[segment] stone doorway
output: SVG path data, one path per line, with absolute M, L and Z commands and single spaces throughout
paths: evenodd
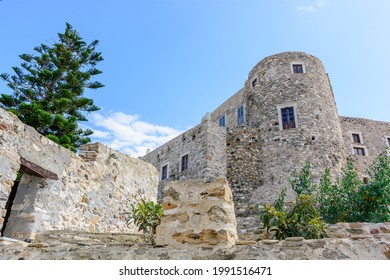
M 45 179 L 58 179 L 57 175 L 21 157 L 20 160 L 20 168 L 18 172 L 18 175 L 9 193 L 7 201 L 2 210 L 3 222 L 0 226 L 0 236 L 4 236 L 21 239 L 28 239 L 31 237 L 31 233 L 35 230 L 35 223 L 39 218 L 36 212 L 34 204 L 35 204 L 35 197 L 39 191 L 38 185 L 42 183 Z
M 11 209 L 15 198 L 16 196 L 18 185 L 19 187 L 20 179 L 18 177 L 22 177 L 20 176 L 18 176 L 12 187 L 7 201 L 5 207 L 3 211 L 5 211 L 4 219 L 0 233 L 0 236 L 3 236 L 4 234 L 5 229 L 11 213 Z

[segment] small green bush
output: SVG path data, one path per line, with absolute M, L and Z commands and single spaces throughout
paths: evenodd
M 260 218 L 267 232 L 273 232 L 273 237 L 280 240 L 290 237 L 295 237 L 299 236 L 308 239 L 318 239 L 327 237 L 326 226 L 322 220 L 316 208 L 316 203 L 314 198 L 312 195 L 303 194 L 298 195 L 297 199 L 290 210 L 278 210 L 272 205 L 266 204 L 263 209 Z
M 137 226 L 139 231 L 142 231 L 144 238 L 145 242 L 151 242 L 153 245 L 155 242 L 155 235 L 157 226 L 161 223 L 162 211 L 162 206 L 159 204 L 152 201 L 146 201 L 143 199 L 135 205 L 131 205 L 131 211 L 123 214 L 128 215 L 126 222 L 128 224 L 133 223 Z

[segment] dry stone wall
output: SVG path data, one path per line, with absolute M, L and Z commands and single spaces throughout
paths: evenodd
M 376 224 L 364 224 L 337 224 L 332 227 L 331 238 L 322 239 L 306 240 L 300 237 L 292 237 L 281 241 L 275 240 L 261 240 L 257 242 L 237 242 L 235 246 L 228 248 L 221 248 L 217 250 L 208 250 L 204 248 L 194 248 L 190 250 L 168 247 L 159 247 L 155 248 L 141 242 L 141 236 L 132 234 L 89 234 L 82 232 L 64 232 L 60 231 L 50 232 L 40 235 L 34 243 L 29 243 L 0 237 L 0 260 L 16 260 L 20 259 L 31 260 L 340 260 L 390 260 L 390 223 Z
M 91 144 L 81 147 L 79 156 L 43 137 L 30 127 L 23 124 L 13 115 L 0 109 L 0 167 L 0 186 L 2 217 L 9 215 L 6 225 L 2 225 L 4 236 L 22 239 L 33 239 L 37 233 L 48 230 L 74 230 L 92 232 L 136 232 L 135 226 L 127 227 L 122 213 L 129 209 L 130 204 L 138 201 L 142 198 L 156 200 L 158 181 L 158 171 L 150 164 L 113 150 L 99 143 Z M 12 208 L 6 206 L 10 196 L 13 183 L 19 170 L 25 171 L 16 190 L 16 195 L 13 201 Z

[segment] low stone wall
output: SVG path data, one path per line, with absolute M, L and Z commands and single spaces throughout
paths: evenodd
M 49 230 L 71 230 L 93 232 L 135 232 L 136 228 L 132 225 L 127 227 L 123 213 L 129 210 L 130 204 L 138 202 L 142 198 L 148 200 L 157 200 L 158 171 L 150 164 L 113 150 L 99 143 L 85 145 L 81 147 L 79 156 L 47 139 L 28 126 L 22 123 L 12 114 L 0 109 L 0 207 L 2 211 L 2 217 L 0 224 L 4 236 L 22 239 L 34 239 L 36 234 Z M 19 185 L 13 187 L 16 174 L 21 169 L 24 173 Z M 12 187 L 16 195 L 14 199 L 10 199 Z M 8 214 L 7 221 L 3 227 L 4 219 Z
M 205 248 L 216 249 L 230 247 L 234 245 L 237 239 L 236 228 L 236 221 L 234 213 L 234 206 L 231 191 L 225 179 L 217 179 L 212 181 L 202 180 L 189 180 L 177 181 L 166 184 L 164 191 L 163 204 L 163 216 L 161 224 L 157 229 L 157 235 L 156 244 L 159 246 L 167 246 L 175 248 L 192 250 L 200 247 Z
M 47 235 L 38 243 L 28 243 L 20 241 L 0 238 L 0 260 L 16 260 L 20 259 L 31 260 L 203 260 L 335 260 L 390 260 L 390 234 L 378 234 L 359 239 L 355 238 L 331 238 L 315 240 L 305 240 L 301 238 L 289 238 L 283 241 L 271 240 L 265 240 L 258 242 L 245 242 L 230 248 L 224 248 L 216 250 L 209 250 L 202 248 L 196 248 L 189 250 L 178 249 L 170 247 L 161 247 L 155 248 L 144 243 L 138 243 L 139 236 L 128 234 L 109 235 L 103 234 L 92 234 L 88 235 L 80 233 L 64 232 L 59 233 L 54 232 Z

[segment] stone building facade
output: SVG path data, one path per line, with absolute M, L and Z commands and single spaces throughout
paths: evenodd
M 330 168 L 333 178 L 338 177 L 347 160 L 353 157 L 357 169 L 363 178 L 367 176 L 365 171 L 374 158 L 390 144 L 390 123 L 349 117 L 340 117 L 338 113 L 331 84 L 322 62 L 314 56 L 301 52 L 286 52 L 264 58 L 250 71 L 244 87 L 211 113 L 207 113 L 200 125 L 188 131 L 141 158 L 151 163 L 160 171 L 160 189 L 168 181 L 182 179 L 177 172 L 183 166 L 188 169 L 188 178 L 227 178 L 233 193 L 236 215 L 244 217 L 257 212 L 258 204 L 275 201 L 283 187 L 287 187 L 287 198 L 291 199 L 294 195 L 287 181 L 292 171 L 301 169 L 308 159 L 311 163 L 314 180 L 318 180 L 326 168 Z M 191 138 L 192 134 L 205 126 L 214 129 L 206 131 L 216 134 L 205 137 Z M 168 169 L 163 168 L 168 165 Z

